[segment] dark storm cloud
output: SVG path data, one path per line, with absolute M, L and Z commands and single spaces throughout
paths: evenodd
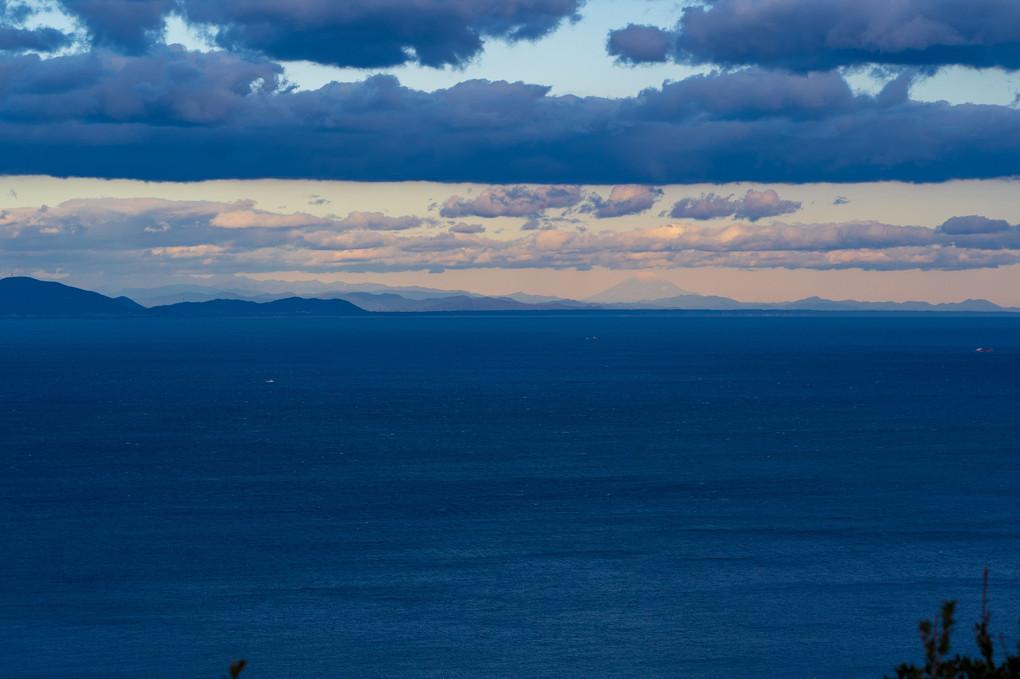
M 66 9 L 86 24 L 95 44 L 135 54 L 141 53 L 162 28 L 165 16 L 173 10 L 182 13 L 188 21 L 209 27 L 216 42 L 223 48 L 257 52 L 281 60 L 306 60 L 319 63 L 363 68 L 392 66 L 415 62 L 428 66 L 462 65 L 482 51 L 484 38 L 498 38 L 512 41 L 538 38 L 554 30 L 564 19 L 576 19 L 581 0 L 251 0 L 60 0 Z
M 616 57 L 618 61 L 628 63 L 651 63 L 667 61 L 673 50 L 674 37 L 668 32 L 653 26 L 629 24 L 626 28 L 610 32 L 606 47 L 609 54 Z
M 165 15 L 177 7 L 176 0 L 59 0 L 67 12 L 81 21 L 88 30 L 90 40 L 94 46 L 116 49 L 131 54 L 143 54 L 152 43 L 156 42 L 162 32 Z
M 702 5 L 686 7 L 674 31 L 645 26 L 629 26 L 609 34 L 609 50 L 623 62 L 674 61 L 732 66 L 753 65 L 784 68 L 800 72 L 873 63 L 924 66 L 956 64 L 975 67 L 1020 68 L 1020 5 L 1013 0 L 900 0 L 892 3 L 887 0 L 720 0 Z M 660 56 L 662 44 L 672 45 L 670 53 Z M 647 37 L 647 44 L 637 40 L 638 31 Z
M 8 26 L 0 26 L 0 51 L 6 51 L 15 52 L 29 50 L 44 52 L 54 51 L 71 44 L 71 37 L 56 29 L 50 28 L 41 28 L 33 29 L 15 28 Z
M 24 28 L 23 23 L 37 13 L 38 9 L 27 4 L 13 4 L 0 0 L 0 51 L 15 52 L 30 50 L 41 52 L 49 52 L 71 45 L 72 37 L 57 29 L 48 27 Z
M 827 118 L 849 114 L 865 114 L 884 101 L 864 96 L 855 96 L 846 81 L 835 71 L 792 75 L 756 69 L 747 69 L 733 72 L 695 75 L 680 81 L 668 82 L 659 90 L 645 90 L 636 100 L 642 117 L 668 121 L 679 117 L 693 123 L 715 120 L 760 120 L 770 118 L 781 118 L 794 120 Z M 894 87 L 889 84 L 880 96 L 891 103 Z
M 189 52 L 176 47 L 165 47 L 139 58 L 123 57 L 106 52 L 98 52 L 45 59 L 32 55 L 0 60 L 0 120 L 25 124 L 40 132 L 36 125 L 56 124 L 65 133 L 83 123 L 87 126 L 69 135 L 86 144 L 103 142 L 102 124 L 138 123 L 151 130 L 162 126 L 220 125 L 254 114 L 258 104 L 253 91 L 271 92 L 277 88 L 281 69 L 277 64 L 242 59 L 225 53 Z M 126 132 L 126 127 L 107 128 L 113 132 L 115 143 L 119 132 Z M 101 125 L 93 135 L 87 125 Z M 149 156 L 147 162 L 159 162 L 159 156 Z
M 358 82 L 332 83 L 312 92 L 286 88 L 278 64 L 219 52 L 200 53 L 164 47 L 134 58 L 103 51 L 44 60 L 34 55 L 0 57 L 0 152 L 6 173 L 120 177 L 174 181 L 255 177 L 368 180 L 423 180 L 566 185 L 555 192 L 536 196 L 512 186 L 486 196 L 450 201 L 443 216 L 531 216 L 548 207 L 572 207 L 584 200 L 579 184 L 645 184 L 716 182 L 918 181 L 1013 176 L 1020 156 L 1020 110 L 1009 107 L 916 102 L 906 98 L 911 74 L 904 74 L 876 96 L 854 93 L 835 72 L 804 74 L 754 70 L 700 75 L 621 99 L 551 95 L 546 86 L 476 80 L 428 93 L 404 87 L 392 76 L 374 76 Z
M 734 217 L 738 219 L 745 219 L 753 222 L 763 218 L 796 212 L 802 207 L 800 202 L 781 199 L 775 190 L 770 189 L 765 191 L 748 190 L 742 198 L 736 200 L 732 195 L 724 197 L 714 193 L 704 194 L 697 198 L 687 197 L 675 203 L 670 213 L 672 218 L 705 220 L 723 217 Z

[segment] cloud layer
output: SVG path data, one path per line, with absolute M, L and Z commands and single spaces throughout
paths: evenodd
M 345 217 L 318 217 L 302 213 L 276 213 L 259 209 L 251 200 L 227 203 L 146 199 L 96 199 L 71 201 L 57 206 L 12 209 L 0 212 L 0 249 L 6 266 L 24 270 L 63 268 L 68 271 L 105 271 L 109 275 L 134 270 L 141 261 L 150 273 L 169 272 L 233 273 L 298 269 L 311 272 L 370 272 L 533 267 L 639 269 L 686 266 L 773 267 L 816 269 L 960 269 L 1020 264 L 1020 227 L 976 215 L 950 218 L 939 229 L 868 222 L 809 224 L 774 222 L 766 224 L 736 223 L 720 227 L 679 223 L 614 232 L 593 233 L 560 229 L 531 231 L 510 240 L 487 237 L 480 226 L 460 223 L 446 230 L 414 216 L 393 217 L 371 212 L 353 212 Z
M 676 28 L 670 30 L 634 24 L 610 33 L 607 50 L 624 62 L 636 63 L 672 60 L 690 63 L 708 63 L 731 67 L 753 65 L 788 69 L 801 72 L 867 64 L 886 64 L 919 66 L 964 65 L 978 68 L 993 67 L 1020 69 L 1020 5 L 1010 0 L 974 0 L 967 2 L 946 0 L 719 0 L 711 3 L 685 8 Z
M 916 102 L 906 97 L 912 74 L 903 74 L 877 95 L 855 94 L 836 72 L 802 74 L 749 70 L 698 75 L 623 99 L 551 95 L 547 86 L 473 80 L 430 93 L 404 87 L 392 76 L 374 76 L 358 82 L 332 83 L 314 91 L 295 91 L 282 82 L 280 67 L 273 62 L 223 53 L 160 47 L 138 57 L 103 51 L 45 59 L 31 54 L 0 59 L 0 149 L 7 173 L 119 177 L 174 181 L 253 177 L 579 184 L 647 184 L 746 181 L 785 182 L 901 180 L 922 181 L 1015 175 L 1020 147 L 1020 110 L 1008 107 Z M 531 213 L 530 199 L 491 195 L 488 208 L 477 198 L 448 206 L 449 215 Z

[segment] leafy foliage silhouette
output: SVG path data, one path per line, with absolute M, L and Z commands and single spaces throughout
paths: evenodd
M 945 601 L 933 621 L 923 620 L 919 623 L 920 636 L 925 652 L 925 664 L 921 667 L 904 663 L 895 668 L 895 677 L 886 679 L 1020 679 L 1020 643 L 1017 644 L 1017 652 L 1011 656 L 1001 633 L 999 639 L 1005 658 L 1000 665 L 994 661 L 994 644 L 989 628 L 991 617 L 988 607 L 987 589 L 988 583 L 988 568 L 984 569 L 981 617 L 974 627 L 975 639 L 981 657 L 972 657 L 958 654 L 949 658 L 951 632 L 954 625 L 955 600 Z
M 228 671 L 229 675 L 229 679 L 237 679 L 241 672 L 244 668 L 247 662 L 243 659 L 238 660 L 234 660 L 230 665 Z M 224 677 L 223 679 L 228 679 L 228 677 Z

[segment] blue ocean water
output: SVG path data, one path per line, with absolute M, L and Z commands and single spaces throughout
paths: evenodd
M 0 677 L 11 679 L 220 678 L 233 656 L 248 659 L 248 679 L 504 677 L 873 678 L 923 657 L 915 627 L 947 598 L 960 599 L 957 649 L 973 650 L 970 629 L 979 612 L 982 568 L 990 569 L 992 628 L 1016 643 L 1020 610 L 1020 317 L 801 317 L 631 314 L 377 316 L 346 319 L 0 321 Z

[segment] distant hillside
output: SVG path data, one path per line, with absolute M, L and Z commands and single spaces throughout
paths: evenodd
M 342 293 L 342 298 L 367 310 L 377 312 L 408 312 L 421 311 L 426 305 L 432 301 L 412 300 L 398 294 L 391 293 L 350 292 L 352 293 Z
M 751 304 L 737 301 L 726 297 L 687 293 L 665 298 L 635 303 L 612 305 L 617 307 L 668 309 L 711 310 L 726 310 L 759 309 L 764 307 L 760 304 Z
M 140 314 L 145 309 L 128 298 L 111 298 L 92 291 L 88 291 L 51 281 L 43 281 L 28 277 L 8 277 L 0 279 L 0 315 L 5 316 L 127 316 Z
M 203 302 L 186 302 L 156 307 L 147 310 L 149 315 L 165 317 L 223 317 L 308 316 L 350 316 L 363 315 L 369 312 L 347 301 L 339 299 L 308 299 L 297 297 L 290 297 L 283 299 L 261 303 L 249 301 L 220 299 Z
M 95 316 L 144 317 L 319 316 L 350 316 L 367 314 L 367 311 L 347 301 L 339 299 L 308 299 L 293 297 L 262 303 L 250 301 L 220 299 L 204 302 L 188 302 L 161 306 L 148 309 L 125 297 L 111 298 L 95 292 L 80 289 L 55 282 L 43 281 L 28 277 L 10 277 L 0 279 L 0 316 L 51 316 L 72 317 Z
M 914 312 L 963 312 L 972 313 L 977 312 L 992 313 L 1017 311 L 1017 309 L 1002 307 L 983 299 L 969 299 L 963 302 L 934 304 L 919 301 L 897 302 L 863 302 L 851 300 L 834 301 L 815 297 L 809 297 L 798 301 L 768 305 L 767 308 L 819 311 L 891 311 Z

